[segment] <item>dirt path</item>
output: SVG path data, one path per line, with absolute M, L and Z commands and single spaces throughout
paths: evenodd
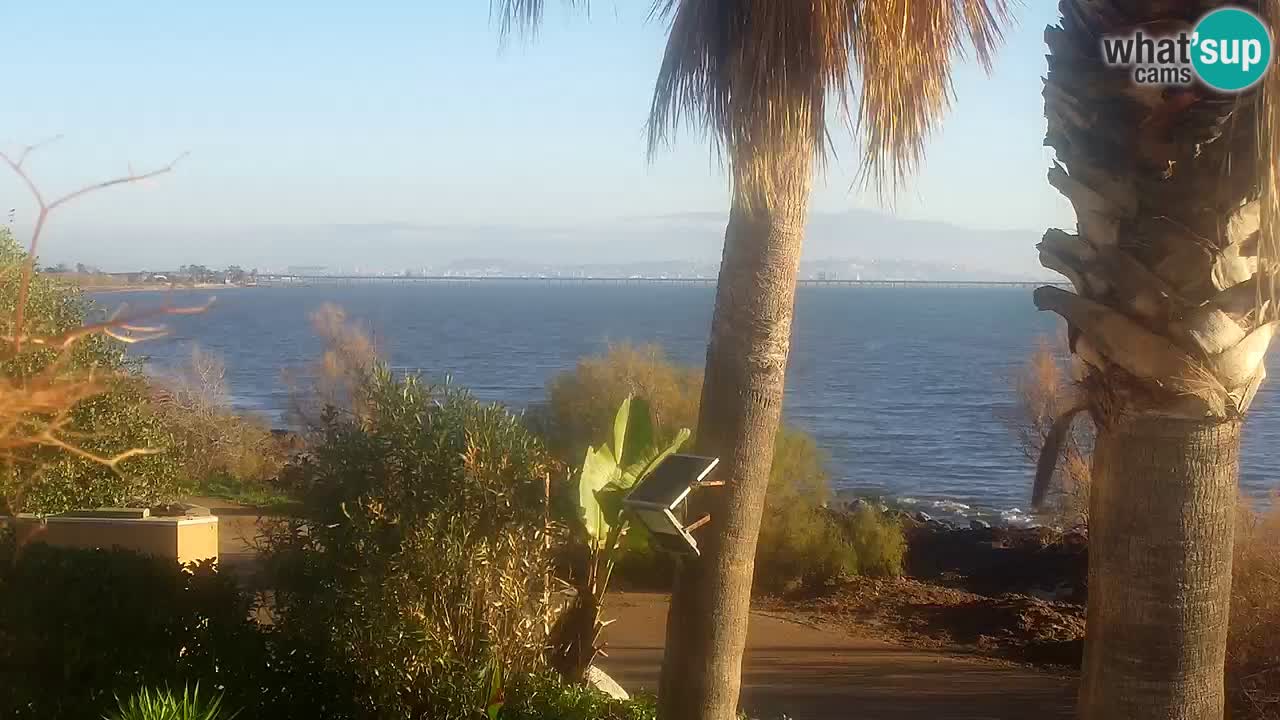
M 253 573 L 257 554 L 255 546 L 259 534 L 258 521 L 260 514 L 258 510 L 225 500 L 206 497 L 187 497 L 185 502 L 209 508 L 211 513 L 219 517 L 219 563 L 221 567 L 232 572 L 241 577 L 250 577 Z
M 771 613 L 752 611 L 743 676 L 743 706 L 755 717 L 772 720 L 784 714 L 795 720 L 819 720 L 853 718 L 903 720 L 955 720 L 1047 718 L 1070 718 L 1073 714 L 1076 681 L 1023 668 L 897 646 L 873 640 L 852 637 L 839 630 L 805 624 Z M 655 690 L 660 666 L 667 605 L 664 595 L 621 593 L 610 597 L 606 615 L 618 619 L 607 631 L 609 657 L 601 665 L 628 690 Z
M 786 613 L 758 611 L 752 613 L 743 677 L 743 705 L 754 718 L 776 720 L 784 714 L 794 720 L 881 720 L 1007 720 L 1069 718 L 1073 716 L 1075 680 L 1027 669 L 855 637 L 838 628 L 812 625 Z M 629 691 L 655 691 L 661 662 L 667 606 L 665 595 L 620 592 L 609 598 L 606 615 L 618 620 L 607 629 L 608 654 L 601 665 Z M 223 567 L 238 573 L 252 572 L 257 511 L 218 500 L 197 497 L 190 502 L 208 506 L 220 517 L 220 551 Z

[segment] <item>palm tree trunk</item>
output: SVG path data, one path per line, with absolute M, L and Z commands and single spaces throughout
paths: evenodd
M 736 716 L 748 621 L 755 552 L 782 407 L 797 278 L 812 170 L 812 144 L 799 139 L 789 151 L 791 158 L 769 197 L 744 198 L 737 188 L 726 234 L 707 357 L 697 434 L 699 451 L 722 459 L 717 479 L 727 482 L 723 488 L 703 492 L 695 511 L 710 511 L 713 523 L 700 540 L 702 555 L 682 561 L 672 595 L 659 697 L 659 715 L 665 720 L 733 720 Z
M 1090 720 L 1133 719 L 1221 720 L 1224 712 L 1224 667 L 1230 594 L 1240 422 L 1203 422 L 1138 416 L 1108 427 L 1098 435 L 1091 492 L 1088 627 L 1080 715 Z
M 1128 69 L 1104 66 L 1100 39 L 1144 30 L 1166 34 L 1190 28 L 1215 2 L 1132 0 L 1062 0 L 1062 24 L 1045 31 L 1050 53 L 1044 93 L 1048 143 L 1058 156 L 1048 178 L 1075 206 L 1078 233 L 1048 230 L 1039 246 L 1042 265 L 1066 275 L 1077 292 L 1045 287 L 1035 291 L 1035 304 L 1067 319 L 1072 352 L 1080 362 L 1091 415 L 1098 430 L 1090 515 L 1090 585 L 1081 716 L 1087 720 L 1221 720 L 1224 706 L 1223 682 L 1240 425 L 1266 373 L 1262 362 L 1279 319 L 1274 304 L 1259 301 L 1272 281 L 1260 260 L 1263 175 L 1259 167 L 1261 100 L 1255 88 L 1233 96 L 1216 93 L 1203 85 L 1165 88 L 1135 85 Z

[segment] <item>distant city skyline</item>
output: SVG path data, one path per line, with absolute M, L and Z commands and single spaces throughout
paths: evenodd
M 190 152 L 171 176 L 93 196 L 59 212 L 50 226 L 43 255 L 49 260 L 134 263 L 130 255 L 165 257 L 178 242 L 194 262 L 220 262 L 215 255 L 271 241 L 272 229 L 394 227 L 464 229 L 467 236 L 502 234 L 502 252 L 518 255 L 551 238 L 546 253 L 583 245 L 549 237 L 578 228 L 691 212 L 719 215 L 706 235 L 715 256 L 727 208 L 727 185 L 704 140 L 687 133 L 647 164 L 644 145 L 645 117 L 666 31 L 661 23 L 645 23 L 649 3 L 593 4 L 591 16 L 569 16 L 554 2 L 538 39 L 501 49 L 485 3 L 258 3 L 236 0 L 209 5 L 161 5 L 135 0 L 96 5 L 72 0 L 48 0 L 0 9 L 6 30 L 6 114 L 0 122 L 0 143 L 11 149 L 61 132 L 66 138 L 31 159 L 32 175 L 51 194 L 126 170 L 162 165 L 181 152 Z M 955 107 L 930 145 L 927 164 L 888 213 L 975 228 L 1042 232 L 1045 227 L 1074 225 L 1071 209 L 1046 182 L 1040 78 L 1044 70 L 1042 28 L 1057 17 L 1051 2 L 1022 6 L 990 79 L 970 63 L 957 73 Z M 812 207 L 820 214 L 879 207 L 875 194 L 854 189 L 858 150 L 837 128 L 837 156 L 817 185 Z M 339 264 L 355 243 L 366 256 L 385 256 L 388 268 L 401 262 L 405 232 L 313 232 L 306 261 Z M 17 179 L 0 172 L 0 210 L 14 209 L 19 230 L 29 225 L 34 207 Z
M 403 224 L 263 226 L 230 232 L 222 228 L 94 228 L 91 235 L 98 243 L 58 243 L 40 252 L 42 265 L 83 263 L 106 271 L 171 270 L 186 265 L 258 267 L 275 271 L 303 265 L 350 273 L 397 274 L 407 269 L 473 267 L 487 262 L 526 267 L 569 268 L 592 265 L 643 266 L 649 265 L 702 266 L 713 275 L 720 259 L 724 220 L 717 211 L 628 218 L 622 221 L 521 227 L 485 226 L 442 226 Z M 804 262 L 850 261 L 960 267 L 986 279 L 1047 277 L 1037 260 L 1038 230 L 985 230 L 929 221 L 907 220 L 877 211 L 851 210 L 840 213 L 812 213 L 807 227 Z M 84 247 L 80 253 L 66 253 L 66 249 Z M 74 229 L 66 237 L 77 240 Z
M 103 274 L 145 282 L 225 282 L 239 284 L 266 279 L 295 278 L 403 278 L 408 279 L 455 278 L 672 279 L 714 280 L 720 271 L 716 263 L 674 261 L 642 263 L 586 264 L 579 265 L 515 263 L 499 260 L 476 259 L 435 266 L 410 267 L 394 270 L 356 266 L 344 267 L 293 265 L 282 267 L 246 267 L 236 264 L 224 266 L 198 264 L 173 268 L 149 267 L 110 271 L 91 265 L 62 263 L 41 266 L 45 272 L 91 274 Z M 799 278 L 806 281 L 914 281 L 1031 282 L 1056 280 L 1046 273 L 1006 274 L 955 264 L 860 258 L 830 258 L 801 262 Z M 193 278 L 197 268 L 201 277 Z

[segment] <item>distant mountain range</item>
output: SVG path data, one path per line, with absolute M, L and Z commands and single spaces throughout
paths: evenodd
M 715 278 L 718 271 L 718 262 L 678 261 L 617 263 L 592 263 L 576 265 L 512 261 L 497 259 L 466 259 L 441 266 L 407 269 L 403 272 L 412 275 L 570 277 Z M 995 271 L 940 263 L 918 262 L 908 260 L 836 258 L 802 261 L 800 271 L 802 280 L 917 280 L 940 281 L 991 281 L 1036 279 L 1040 276 Z M 321 274 L 331 271 L 324 269 Z
M 47 261 L 83 262 L 112 270 L 176 267 L 194 262 L 216 267 L 233 264 L 265 271 L 300 266 L 323 267 L 328 273 L 454 273 L 715 276 L 722 248 L 725 214 L 716 212 L 697 212 L 558 226 L 379 224 L 256 226 L 237 228 L 149 228 L 64 230 L 65 241 L 51 247 Z M 808 222 L 802 271 L 806 277 L 951 280 L 967 279 L 1000 280 L 1042 279 L 1052 276 L 1038 266 L 1035 246 L 1042 230 L 983 230 L 939 222 L 911 220 L 869 210 L 851 210 L 838 213 L 814 213 Z

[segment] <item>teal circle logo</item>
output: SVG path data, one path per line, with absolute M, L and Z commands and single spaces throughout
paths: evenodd
M 1213 89 L 1225 92 L 1235 92 L 1249 88 L 1260 80 L 1272 62 L 1272 39 L 1267 27 L 1258 16 L 1246 9 L 1227 7 L 1208 12 L 1195 26 L 1192 41 L 1192 64 L 1201 80 Z

